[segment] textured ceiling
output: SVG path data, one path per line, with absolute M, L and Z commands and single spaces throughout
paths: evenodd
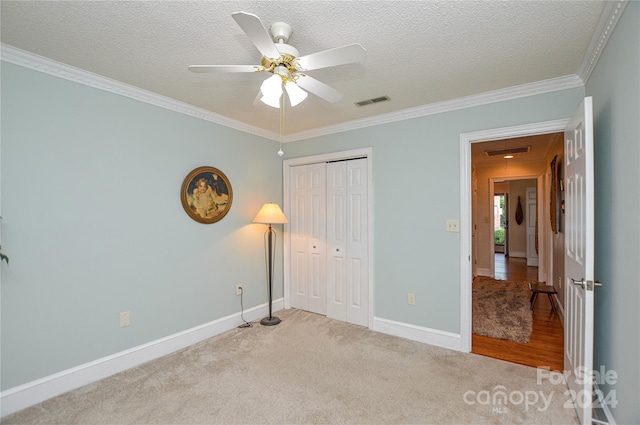
M 291 134 L 490 91 L 578 73 L 605 2 L 595 1 L 196 1 L 3 1 L 1 5 L 1 43 L 156 93 L 274 133 L 278 133 L 278 111 L 267 106 L 253 103 L 265 74 L 193 74 L 186 69 L 191 64 L 259 64 L 261 55 L 231 17 L 231 12 L 244 11 L 258 15 L 267 29 L 275 21 L 285 21 L 294 28 L 290 43 L 303 55 L 356 42 L 362 44 L 368 52 L 364 62 L 308 72 L 312 76 L 345 94 L 340 102 L 332 104 L 311 95 L 300 105 L 287 111 L 286 133 Z M 388 95 L 391 101 L 360 107 L 353 102 Z

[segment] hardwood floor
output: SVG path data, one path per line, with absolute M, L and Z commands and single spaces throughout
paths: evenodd
M 546 368 L 562 372 L 564 358 L 563 352 L 564 338 L 562 325 L 557 314 L 553 313 L 550 302 L 546 296 L 538 296 L 533 313 L 533 326 L 531 338 L 529 343 L 524 344 L 472 334 L 472 352 L 478 354 L 530 366 Z M 495 273 L 496 279 L 513 280 L 530 280 L 537 283 L 537 275 L 538 271 L 536 267 L 527 267 L 526 259 L 506 257 L 502 254 L 496 254 Z
M 495 254 L 495 278 L 505 280 L 529 280 L 533 282 L 537 282 L 538 276 L 538 267 L 528 267 L 526 263 L 526 258 L 505 257 L 505 254 Z

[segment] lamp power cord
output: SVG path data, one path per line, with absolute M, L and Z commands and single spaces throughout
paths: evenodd
M 243 288 L 240 288 L 240 294 L 241 314 L 241 319 L 243 322 L 242 324 L 237 327 L 240 328 L 248 328 L 253 326 L 251 322 L 248 322 L 244 319 L 243 314 L 244 307 L 243 306 Z

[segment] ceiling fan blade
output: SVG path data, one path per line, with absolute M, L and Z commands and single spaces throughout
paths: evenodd
M 188 67 L 189 71 L 197 73 L 236 73 L 259 72 L 261 69 L 261 67 L 252 65 L 192 65 Z
M 299 74 L 299 77 L 296 82 L 300 87 L 331 103 L 335 103 L 341 100 L 343 96 L 342 94 L 329 86 L 307 75 Z
M 250 13 L 240 11 L 232 13 L 233 18 L 246 34 L 258 49 L 263 56 L 272 59 L 281 57 L 279 51 L 277 50 L 271 37 L 263 25 L 258 16 Z
M 297 58 L 297 61 L 303 71 L 323 68 L 362 61 L 366 56 L 366 51 L 361 45 L 356 43 L 322 51 Z

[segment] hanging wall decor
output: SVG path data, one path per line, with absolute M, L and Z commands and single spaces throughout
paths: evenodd
M 516 222 L 519 225 L 521 225 L 523 221 L 523 210 L 521 205 L 520 196 L 518 196 L 517 205 L 515 216 Z
M 180 194 L 182 205 L 186 213 L 195 221 L 205 224 L 209 224 L 214 223 L 220 220 L 227 214 L 231 207 L 232 201 L 232 187 L 227 177 L 219 170 L 213 167 L 205 166 L 194 169 L 189 173 L 183 182 Z
M 558 177 L 560 177 L 558 158 L 558 154 L 553 159 L 550 164 L 550 175 L 551 179 L 550 186 L 550 201 L 549 205 L 550 209 L 550 216 L 551 229 L 554 234 L 558 234 L 559 230 L 558 204 L 559 194 L 558 188 L 559 190 Z

